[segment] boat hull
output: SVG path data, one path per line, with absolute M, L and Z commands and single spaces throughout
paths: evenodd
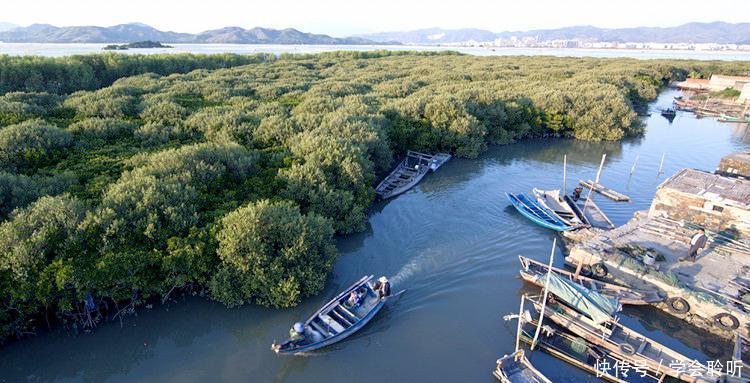
M 555 218 L 554 214 L 546 209 L 536 204 L 529 198 L 522 194 L 506 193 L 506 196 L 514 208 L 525 217 L 540 226 L 560 232 L 576 229 L 578 227 L 567 225 L 558 218 Z

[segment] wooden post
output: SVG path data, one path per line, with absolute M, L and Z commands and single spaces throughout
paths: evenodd
M 665 153 L 663 153 L 661 159 L 659 167 L 657 174 L 658 175 L 662 173 L 663 166 L 665 158 Z
M 631 168 L 630 176 L 632 176 L 636 168 L 637 164 L 639 160 L 640 153 L 638 153 Z
M 516 337 L 515 350 L 516 353 L 519 349 L 520 345 L 520 339 L 522 327 L 523 317 L 523 310 L 524 306 L 525 294 L 524 293 L 521 297 L 521 301 L 519 311 Z
M 585 211 L 588 205 L 590 199 L 593 193 L 594 185 L 599 183 L 600 177 L 606 157 L 606 153 L 604 153 L 601 160 L 599 168 L 597 172 L 596 178 L 590 189 L 585 202 L 584 207 L 582 210 L 585 215 Z
M 530 348 L 533 351 L 536 345 L 537 340 L 540 333 L 543 321 L 546 304 L 548 296 L 548 286 L 550 281 L 550 277 L 552 270 L 552 266 L 556 244 L 556 237 L 553 241 L 553 244 L 548 267 L 548 271 L 545 282 L 544 287 L 544 291 L 542 299 L 542 306 L 540 311 L 540 315 L 535 333 Z
M 566 173 L 567 163 L 567 155 L 568 154 L 564 155 L 564 159 L 563 176 L 563 185 L 562 194 L 563 196 L 567 194 L 566 183 L 567 171 Z

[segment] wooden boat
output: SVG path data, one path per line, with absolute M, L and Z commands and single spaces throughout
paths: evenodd
M 670 108 L 661 109 L 660 112 L 662 116 L 674 118 L 676 116 L 676 112 L 675 109 L 670 107 Z
M 612 229 L 616 227 L 612 222 L 593 200 L 593 198 L 585 199 L 579 199 L 578 201 L 574 201 L 570 196 L 566 195 L 563 198 L 567 201 L 570 206 L 575 208 L 576 213 L 583 217 L 584 221 L 585 222 L 592 227 L 606 229 Z
M 426 154 L 414 151 L 408 151 L 406 158 L 384 179 L 380 183 L 375 189 L 376 193 L 384 199 L 394 197 L 408 190 L 420 182 L 427 172 L 436 170 L 451 158 L 450 154 L 440 153 L 433 155 Z
M 589 342 L 582 338 L 577 337 L 558 327 L 554 328 L 548 325 L 544 325 L 542 335 L 535 344 L 549 354 L 603 380 L 615 383 L 661 382 L 664 375 L 646 370 L 640 372 L 630 371 L 627 377 L 620 374 L 613 374 L 603 369 L 603 365 L 612 368 L 616 365 L 623 365 L 626 361 L 610 352 Z M 520 338 L 522 342 L 531 345 L 533 340 L 533 333 L 524 329 Z M 529 321 L 528 325 L 537 326 L 537 321 Z M 635 365 L 630 367 L 634 369 Z
M 531 364 L 526 357 L 523 350 L 518 350 L 511 354 L 504 356 L 497 360 L 496 368 L 492 374 L 503 383 L 553 383 L 535 368 Z
M 724 114 L 721 114 L 718 119 L 718 121 L 722 122 L 739 123 L 750 123 L 750 116 L 744 118 L 736 117 Z
M 717 382 L 719 378 L 713 379 L 708 373 L 708 368 L 692 359 L 665 346 L 617 322 L 614 318 L 602 324 L 594 323 L 590 318 L 560 302 L 548 302 L 544 311 L 544 316 L 550 319 L 555 323 L 591 343 L 626 361 L 632 365 L 644 366 L 650 370 L 676 378 L 689 383 L 706 382 Z M 542 304 L 538 298 L 527 297 L 534 305 L 537 310 L 542 311 Z M 685 366 L 681 370 L 677 366 Z
M 552 272 L 569 280 L 582 285 L 588 289 L 596 292 L 608 298 L 616 300 L 621 304 L 638 305 L 646 305 L 652 303 L 659 302 L 663 300 L 657 291 L 650 291 L 633 289 L 583 276 L 575 276 L 574 273 L 563 269 L 552 267 Z M 543 279 L 550 268 L 545 264 L 529 258 L 518 256 L 522 266 L 520 273 L 523 280 L 541 287 L 544 287 Z
M 559 218 L 568 225 L 572 226 L 581 227 L 588 225 L 584 220 L 585 218 L 582 213 L 580 216 L 576 211 L 577 207 L 572 207 L 560 194 L 560 190 L 556 189 L 552 190 L 542 190 L 535 188 L 531 190 L 540 205 L 550 210 Z
M 579 180 L 580 185 L 581 185 L 605 196 L 615 201 L 630 201 L 630 197 L 626 195 L 609 188 L 603 185 L 590 180 L 585 181 L 583 180 Z
M 542 206 L 534 199 L 522 194 L 505 193 L 508 199 L 516 210 L 531 221 L 543 227 L 558 231 L 566 231 L 575 229 L 578 227 L 569 225 L 559 217 L 546 207 Z
M 288 340 L 280 344 L 273 343 L 272 350 L 279 354 L 299 354 L 322 348 L 342 340 L 351 335 L 366 325 L 380 310 L 388 298 L 380 299 L 377 291 L 373 289 L 371 282 L 373 276 L 365 276 L 342 292 L 317 311 L 304 322 L 306 338 L 300 341 Z M 361 294 L 360 303 L 352 308 L 348 303 L 349 296 L 354 290 Z

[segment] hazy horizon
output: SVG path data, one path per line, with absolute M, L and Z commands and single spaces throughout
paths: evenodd
M 193 33 L 230 26 L 237 26 L 245 28 L 260 27 L 279 29 L 288 28 L 340 37 L 378 32 L 403 31 L 430 28 L 458 29 L 473 28 L 489 30 L 495 32 L 558 28 L 576 26 L 593 26 L 606 29 L 640 27 L 669 27 L 694 22 L 710 22 L 721 21 L 731 23 L 749 22 L 745 15 L 750 14 L 750 2 L 739 3 L 727 0 L 718 0 L 711 5 L 715 9 L 732 9 L 717 20 L 714 12 L 697 13 L 693 10 L 701 3 L 694 1 L 680 1 L 648 2 L 639 0 L 631 1 L 612 1 L 605 4 L 589 4 L 582 0 L 559 2 L 548 0 L 538 0 L 532 3 L 505 3 L 476 0 L 452 1 L 439 4 L 421 0 L 409 1 L 384 0 L 377 4 L 361 1 L 323 0 L 313 3 L 278 0 L 272 3 L 255 3 L 235 1 L 216 1 L 208 3 L 198 0 L 149 2 L 144 0 L 130 0 L 127 8 L 119 8 L 93 1 L 41 0 L 33 2 L 15 2 L 5 5 L 5 15 L 0 21 L 23 26 L 34 24 L 49 24 L 57 26 L 108 26 L 130 23 L 142 23 L 164 31 Z

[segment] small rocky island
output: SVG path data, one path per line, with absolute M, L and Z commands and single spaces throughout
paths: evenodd
M 172 46 L 161 44 L 160 42 L 147 40 L 147 41 L 132 42 L 125 44 L 113 44 L 107 45 L 102 49 L 107 50 L 127 50 L 132 48 L 135 49 L 165 48 L 173 48 Z

